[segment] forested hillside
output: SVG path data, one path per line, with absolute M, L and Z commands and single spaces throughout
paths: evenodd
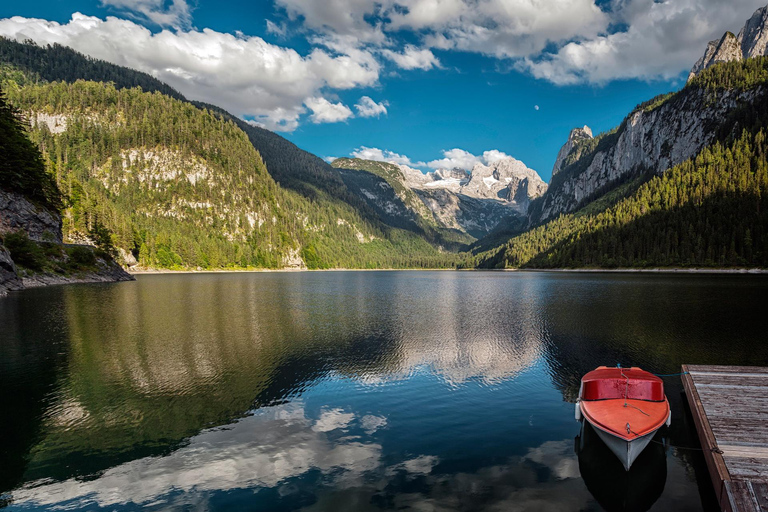
M 68 47 L 56 44 L 43 47 L 36 45 L 32 40 L 22 43 L 0 36 L 0 63 L 22 71 L 25 75 L 33 80 L 73 82 L 77 80 L 87 80 L 99 82 L 112 82 L 118 89 L 140 87 L 147 92 L 159 92 L 178 99 L 185 99 L 182 95 L 171 87 L 146 73 L 113 64 L 86 56 Z
M 64 221 L 65 236 L 77 240 L 101 231 L 109 235 L 116 246 L 134 254 L 142 265 L 167 268 L 278 267 L 306 264 L 309 268 L 435 266 L 450 264 L 450 260 L 424 241 L 404 232 L 384 232 L 349 208 L 315 203 L 296 193 L 282 189 L 267 172 L 262 159 L 241 129 L 215 114 L 157 92 L 148 94 L 140 89 L 117 89 L 114 85 L 84 81 L 18 85 L 6 79 L 9 100 L 28 114 L 35 128 L 32 135 L 67 199 Z
M 417 234 L 386 225 L 366 203 L 347 189 L 338 172 L 320 158 L 301 150 L 281 136 L 246 123 L 215 106 L 186 101 L 179 93 L 147 74 L 89 58 L 65 47 L 24 44 L 0 38 L 0 73 L 13 102 L 27 112 L 36 128 L 33 137 L 41 146 L 49 168 L 64 189 L 68 207 L 64 213 L 64 234 L 77 241 L 98 232 L 114 240 L 116 246 L 135 256 L 143 266 L 170 268 L 193 268 L 306 266 L 313 268 L 441 267 L 453 264 L 457 257 L 437 249 Z

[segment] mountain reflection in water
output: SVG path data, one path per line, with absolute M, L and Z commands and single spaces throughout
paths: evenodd
M 600 364 L 635 364 L 660 372 L 674 372 L 681 362 L 746 361 L 768 364 L 767 348 L 749 346 L 755 333 L 765 330 L 767 320 L 756 314 L 768 283 L 762 278 L 675 276 L 581 276 L 529 273 L 381 272 L 179 275 L 141 276 L 136 283 L 76 286 L 24 291 L 0 302 L 0 379 L 0 406 L 13 413 L 0 420 L 5 465 L 0 471 L 0 499 L 15 507 L 158 508 L 357 510 L 412 507 L 440 510 L 601 510 L 602 500 L 582 478 L 572 441 L 578 429 L 570 402 L 582 373 Z M 670 453 L 666 483 L 655 506 L 660 510 L 703 510 L 711 497 L 697 486 L 696 473 L 704 463 L 694 455 Z M 679 396 L 679 380 L 665 379 L 675 414 L 670 436 L 682 445 L 693 443 Z

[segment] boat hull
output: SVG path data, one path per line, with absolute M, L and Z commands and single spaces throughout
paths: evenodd
M 651 441 L 656 431 L 651 432 L 643 436 L 637 437 L 631 440 L 622 439 L 604 430 L 590 422 L 595 431 L 608 448 L 613 452 L 628 472 L 635 460 Z

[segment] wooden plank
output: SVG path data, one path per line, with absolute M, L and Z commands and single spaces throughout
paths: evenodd
M 750 443 L 755 446 L 768 446 L 768 424 L 764 421 L 752 419 L 720 417 L 709 418 L 710 427 L 718 444 L 722 442 L 727 444 L 732 441 L 738 443 L 745 442 Z
M 736 480 L 725 483 L 725 489 L 724 498 L 721 502 L 721 508 L 730 512 L 756 512 L 760 511 L 753 495 L 749 487 L 749 483 L 742 480 Z
M 755 482 L 751 482 L 755 497 L 758 504 L 760 510 L 764 512 L 768 512 L 768 483 L 762 482 Z
M 732 480 L 739 479 L 747 479 L 759 481 L 764 481 L 768 482 L 768 466 L 765 459 L 756 458 L 738 457 L 729 456 L 724 459 Z
M 718 446 L 721 451 L 723 451 L 723 456 L 726 460 L 729 457 L 740 457 L 751 458 L 768 459 L 768 447 L 762 446 L 757 446 L 745 444 L 725 444 L 721 441 Z
M 710 373 L 714 372 L 725 373 L 757 373 L 768 374 L 768 367 L 742 366 L 716 365 L 685 365 L 688 369 L 689 372 L 705 372 Z
M 711 429 L 702 403 L 687 365 L 682 365 L 682 379 L 684 388 L 692 413 L 694 421 L 703 451 L 710 476 L 719 503 L 724 504 L 724 482 L 729 481 L 730 477 L 722 455 L 712 451 L 718 447 Z M 729 510 L 737 510 L 729 507 Z
M 718 384 L 725 385 L 732 385 L 739 386 L 744 385 L 768 387 L 768 374 L 729 374 L 708 373 L 704 374 L 693 374 L 693 379 L 697 386 Z

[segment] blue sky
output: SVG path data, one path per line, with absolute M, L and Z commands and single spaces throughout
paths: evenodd
M 523 161 L 548 181 L 557 151 L 573 127 L 588 124 L 596 133 L 615 127 L 636 103 L 683 86 L 687 73 L 710 39 L 718 38 L 727 30 L 736 32 L 765 0 L 603 0 L 370 0 L 271 0 L 267 1 L 153 0 L 49 0 L 0 3 L 0 35 L 44 43 L 60 42 L 95 57 L 147 71 L 177 88 L 188 97 L 217 104 L 244 118 L 277 131 L 301 147 L 324 158 L 355 155 L 387 159 L 428 170 L 443 165 L 468 167 L 500 152 Z

